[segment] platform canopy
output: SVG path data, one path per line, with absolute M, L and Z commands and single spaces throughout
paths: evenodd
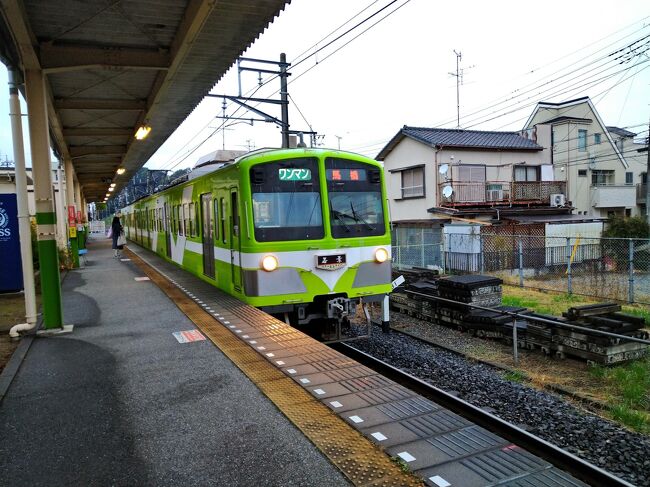
M 137 1 L 115 0 L 0 0 L 0 57 L 4 63 L 20 72 L 30 69 L 41 70 L 46 74 L 48 97 L 47 101 L 51 140 L 54 152 L 62 159 L 71 158 L 79 183 L 88 202 L 102 200 L 111 181 L 116 182 L 118 191 L 150 157 L 189 114 L 243 52 L 284 8 L 291 0 L 147 0 Z M 134 135 L 139 126 L 151 126 L 149 137 L 136 141 Z M 125 167 L 126 173 L 117 178 L 116 170 Z

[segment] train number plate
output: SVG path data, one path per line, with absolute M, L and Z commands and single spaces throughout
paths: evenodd
M 316 256 L 316 267 L 320 269 L 327 270 L 335 270 L 346 266 L 346 254 L 333 254 L 331 255 L 322 255 Z

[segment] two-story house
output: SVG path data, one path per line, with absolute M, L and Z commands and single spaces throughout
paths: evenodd
M 633 216 L 639 214 L 635 184 L 640 178 L 641 168 L 632 168 L 624 156 L 624 140 L 633 137 L 632 133 L 620 129 L 610 132 L 600 117 L 588 96 L 559 103 L 542 102 L 538 103 L 524 126 L 525 130 L 536 129 L 538 133 L 551 131 L 550 149 L 553 179 L 566 182 L 566 199 L 575 209 L 575 214 L 598 218 L 606 218 L 614 215 Z
M 549 151 L 543 148 L 550 146 L 550 127 L 533 128 L 524 133 L 412 127 L 404 126 L 380 152 L 376 158 L 384 163 L 392 222 L 423 220 L 475 219 L 486 222 L 517 214 L 544 215 L 571 212 L 565 197 L 565 182 L 555 177 Z

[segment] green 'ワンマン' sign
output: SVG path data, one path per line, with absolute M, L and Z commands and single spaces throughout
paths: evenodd
M 303 168 L 279 168 L 279 177 L 280 181 L 307 181 L 311 180 L 311 170 Z

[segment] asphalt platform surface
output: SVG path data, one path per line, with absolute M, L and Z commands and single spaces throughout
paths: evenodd
M 209 340 L 179 344 L 172 332 L 195 329 L 195 325 L 151 282 L 133 280 L 142 274 L 133 263 L 113 259 L 108 240 L 90 240 L 86 267 L 69 272 L 62 284 L 65 322 L 75 326 L 72 334 L 35 339 L 0 407 L 0 486 L 208 486 L 350 486 L 345 478 Z

